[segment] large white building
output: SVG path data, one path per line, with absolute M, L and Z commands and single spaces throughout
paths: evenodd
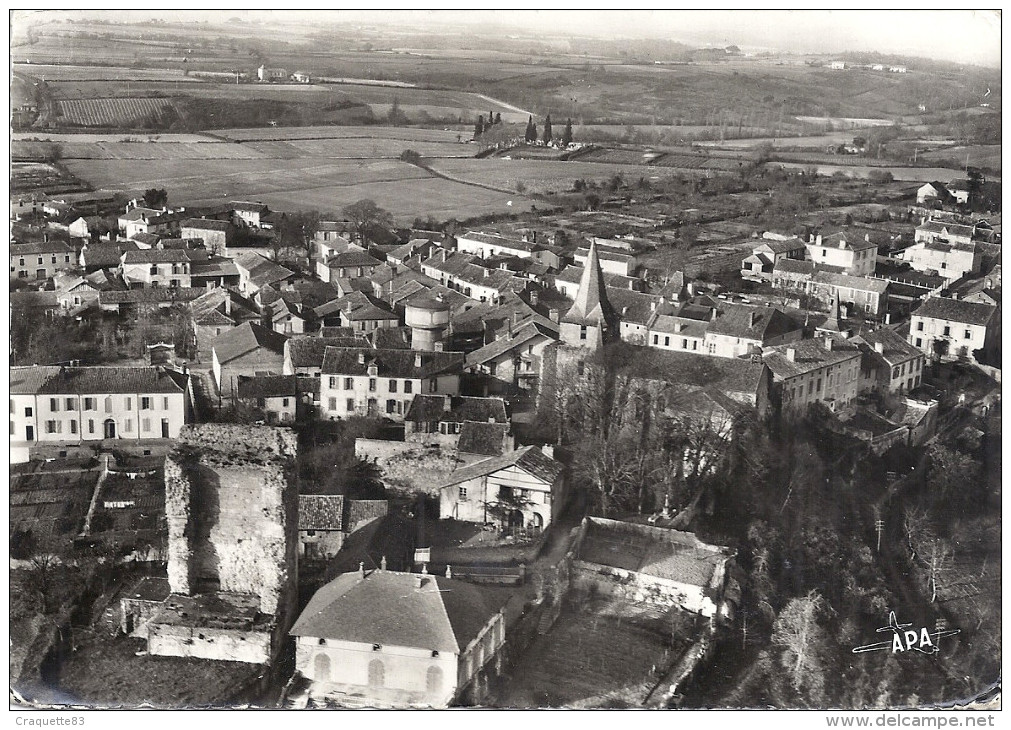
M 182 373 L 151 367 L 81 367 L 35 366 L 10 368 L 10 441 L 12 462 L 27 461 L 33 448 L 45 445 L 71 445 L 90 442 L 176 438 L 185 421 L 188 410 L 188 376 Z
M 459 395 L 460 375 L 464 362 L 464 353 L 438 352 L 350 347 L 327 347 L 322 363 L 320 398 L 320 417 L 325 420 L 355 416 L 384 416 L 402 422 L 415 395 L 433 393 L 448 395 Z
M 862 352 L 855 344 L 838 337 L 828 335 L 823 337 L 780 345 L 767 349 L 764 354 L 764 360 L 773 375 L 773 381 L 780 394 L 783 411 L 800 410 L 816 402 L 822 402 L 834 411 L 845 408 L 856 398 L 859 389 Z
M 876 265 L 877 245 L 869 240 L 849 237 L 842 231 L 824 236 L 818 233 L 807 245 L 808 259 L 820 267 L 828 266 L 837 267 L 843 273 L 853 276 L 864 276 L 874 273 Z
M 908 338 L 909 343 L 920 349 L 929 356 L 944 359 L 960 357 L 973 358 L 975 350 L 986 349 L 994 350 L 999 347 L 1001 326 L 1000 307 L 990 304 L 938 297 L 929 297 L 912 313 Z

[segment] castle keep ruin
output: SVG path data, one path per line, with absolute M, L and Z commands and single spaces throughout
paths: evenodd
M 295 436 L 289 429 L 218 424 L 184 426 L 177 445 L 165 461 L 166 513 L 169 534 L 168 577 L 170 595 L 148 626 L 148 651 L 155 655 L 186 656 L 269 664 L 276 656 L 296 609 L 298 499 L 293 464 L 297 449 Z

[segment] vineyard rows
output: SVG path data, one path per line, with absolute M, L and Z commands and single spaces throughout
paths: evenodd
M 160 98 L 108 98 L 102 99 L 62 100 L 57 102 L 59 119 L 66 124 L 82 126 L 128 126 L 146 118 L 170 105 L 171 100 Z

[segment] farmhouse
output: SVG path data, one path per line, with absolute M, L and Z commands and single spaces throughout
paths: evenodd
M 359 278 L 371 275 L 382 262 L 376 259 L 363 250 L 349 250 L 341 253 L 336 253 L 317 263 L 316 268 L 317 274 L 322 281 L 329 282 L 339 278 Z
M 152 287 L 152 288 L 121 290 L 104 290 L 99 293 L 99 307 L 104 311 L 116 312 L 122 315 L 134 316 L 141 311 L 156 309 L 168 309 L 185 304 L 196 299 L 206 292 L 206 290 L 182 287 Z
M 339 706 L 398 708 L 424 707 L 443 708 L 461 701 L 479 702 L 486 693 L 488 678 L 501 670 L 500 652 L 505 641 L 504 606 L 510 594 L 501 589 L 487 588 L 432 575 L 395 572 L 382 569 L 369 572 L 363 570 L 340 575 L 317 591 L 290 631 L 296 646 L 296 672 L 307 682 L 306 699 L 327 700 Z
M 235 226 L 229 221 L 198 218 L 188 218 L 180 222 L 180 234 L 182 238 L 193 238 L 202 240 L 205 248 L 216 255 L 226 255 L 228 244 L 232 242 L 235 232 Z
M 491 431 L 497 435 L 497 442 L 481 448 L 498 455 L 511 449 L 512 439 L 508 435 L 510 425 L 504 402 L 501 398 L 468 397 L 431 394 L 415 396 L 405 416 L 405 441 L 427 444 L 436 444 L 450 449 L 457 448 L 465 429 L 473 431 L 468 438 L 475 444 L 485 434 L 466 427 L 473 424 L 490 425 L 497 427 Z M 502 449 L 506 441 L 510 444 L 507 448 Z
M 925 184 L 918 189 L 916 199 L 918 205 L 942 206 L 946 204 L 953 204 L 957 202 L 955 198 L 944 184 L 936 181 Z
M 233 221 L 238 225 L 243 225 L 254 228 L 263 228 L 264 218 L 269 212 L 268 206 L 262 203 L 248 202 L 241 201 L 235 202 L 234 201 L 229 204 L 232 211 Z
M 906 341 L 900 334 L 888 328 L 880 329 L 854 337 L 850 340 L 864 351 L 861 367 L 861 391 L 870 390 L 878 390 L 891 393 L 901 393 L 908 392 L 920 385 L 924 361 L 924 353 Z
M 145 250 L 128 250 L 123 253 L 120 273 L 129 286 L 155 287 L 164 286 L 189 288 L 191 284 L 190 264 L 194 252 L 178 249 L 149 249 Z
M 926 273 L 934 273 L 942 277 L 949 283 L 957 280 L 965 276 L 979 273 L 983 257 L 981 252 L 974 241 L 967 243 L 947 243 L 938 238 L 931 241 L 922 241 L 903 250 L 900 255 L 914 270 Z
M 485 524 L 500 519 L 505 526 L 525 528 L 542 529 L 556 519 L 564 505 L 566 495 L 563 465 L 536 446 L 526 446 L 516 450 L 463 466 L 450 473 L 440 487 L 440 517 Z
M 394 328 L 400 325 L 401 317 L 382 300 L 361 292 L 353 292 L 318 307 L 314 311 L 315 316 L 326 326 L 337 326 L 351 329 L 358 333 L 368 333 L 378 329 Z
M 788 259 L 801 260 L 805 257 L 806 247 L 804 241 L 798 237 L 776 237 L 764 240 L 754 248 L 751 254 L 742 261 L 741 274 L 743 278 L 755 281 L 771 281 L 774 269 L 781 259 Z M 777 235 L 766 233 L 765 236 Z
M 212 343 L 216 337 L 244 322 L 260 323 L 260 315 L 254 303 L 231 290 L 223 288 L 214 288 L 207 291 L 189 303 L 190 312 L 193 329 L 194 343 L 197 349 L 198 359 L 203 360 L 211 359 Z
M 239 291 L 247 296 L 253 296 L 263 286 L 268 284 L 275 285 L 294 277 L 295 273 L 255 252 L 248 252 L 235 258 L 234 262 L 239 274 Z
M 51 240 L 47 237 L 43 240 L 30 243 L 10 243 L 10 279 L 27 278 L 42 280 L 52 277 L 57 271 L 74 268 L 75 260 L 74 249 L 65 242 L 55 239 Z
M 530 320 L 515 329 L 510 325 L 508 332 L 500 334 L 498 338 L 466 356 L 466 366 L 468 371 L 486 376 L 483 380 L 484 390 L 489 393 L 513 393 L 522 390 L 536 390 L 536 383 L 541 370 L 541 363 L 545 348 L 558 340 L 558 332 L 553 324 Z
M 324 358 L 327 347 L 354 347 L 361 348 L 371 346 L 367 339 L 342 328 L 324 328 L 328 330 L 339 330 L 345 333 L 340 335 L 326 335 L 294 336 L 286 341 L 284 347 L 284 361 L 283 372 L 287 375 L 291 374 L 308 377 L 317 377 L 321 375 Z
M 863 276 L 875 273 L 877 246 L 866 237 L 862 240 L 851 237 L 842 231 L 825 235 L 817 234 L 807 243 L 808 257 L 815 265 L 837 267 L 843 273 L 853 276 Z
M 263 418 L 268 425 L 294 423 L 298 415 L 301 394 L 297 377 L 293 375 L 266 375 L 248 376 L 238 375 L 237 380 L 236 399 L 263 414 Z
M 605 274 L 612 274 L 631 278 L 637 267 L 637 260 L 635 256 L 623 250 L 609 246 L 596 245 L 596 254 L 600 267 Z M 574 260 L 576 265 L 585 267 L 589 254 L 589 247 L 580 247 L 575 251 Z

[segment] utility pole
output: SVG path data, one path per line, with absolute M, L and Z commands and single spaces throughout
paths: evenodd
M 875 522 L 875 527 L 877 535 L 877 552 L 880 552 L 881 540 L 882 533 L 884 528 L 884 521 L 881 519 L 877 519 Z

